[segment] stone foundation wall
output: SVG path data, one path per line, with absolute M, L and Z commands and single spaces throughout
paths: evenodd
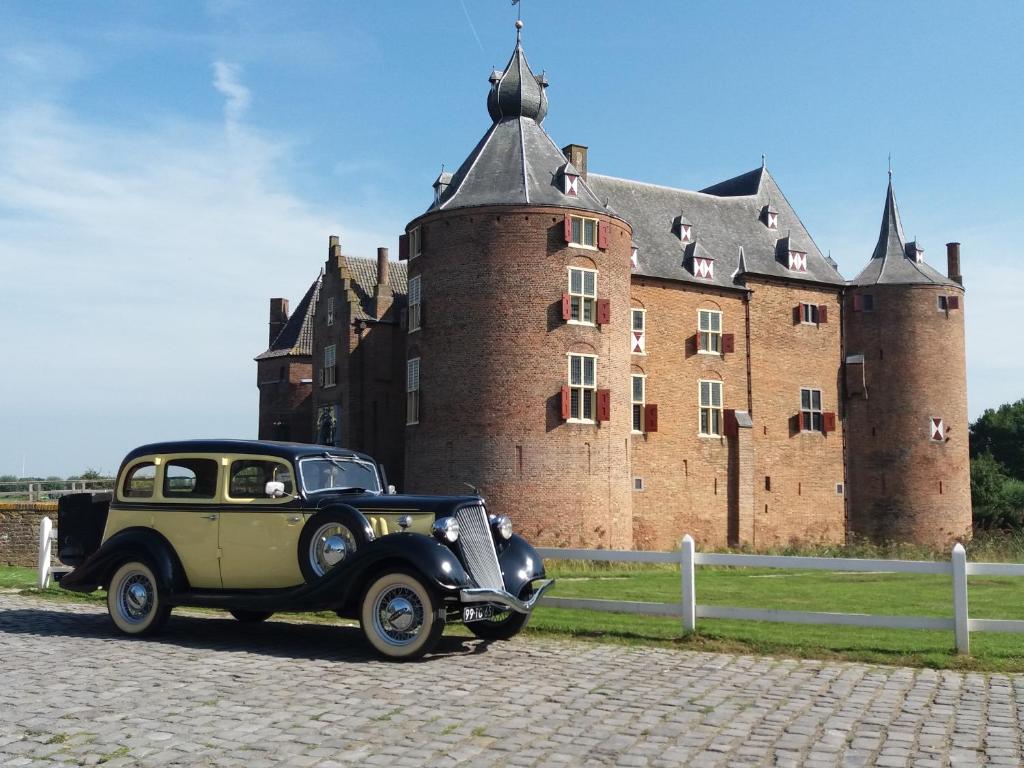
M 48 516 L 56 523 L 57 502 L 0 502 L 0 565 L 9 566 L 13 565 L 33 567 L 37 565 L 39 534 L 39 525 L 43 517 Z

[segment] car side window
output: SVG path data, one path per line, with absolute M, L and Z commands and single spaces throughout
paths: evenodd
M 213 459 L 184 458 L 170 460 L 165 463 L 163 493 L 164 498 L 211 499 L 216 496 L 218 469 L 218 463 Z
M 291 472 L 288 466 L 279 462 L 264 460 L 236 460 L 231 463 L 229 479 L 229 496 L 234 499 L 266 499 L 265 488 L 267 482 L 272 481 L 283 482 L 285 493 L 290 495 L 294 494 L 294 486 Z
M 133 467 L 126 473 L 122 488 L 122 496 L 126 498 L 148 498 L 153 497 L 156 473 L 156 468 L 154 462 L 141 462 Z

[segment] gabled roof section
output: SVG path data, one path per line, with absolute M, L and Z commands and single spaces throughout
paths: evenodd
M 359 301 L 356 311 L 356 319 L 373 320 L 373 299 L 377 278 L 377 264 L 374 259 L 348 256 L 344 256 L 347 269 L 353 280 L 352 287 Z M 388 271 L 388 283 L 395 297 L 405 297 L 408 293 L 408 278 L 407 261 L 390 261 Z
M 312 354 L 313 320 L 318 302 L 323 277 L 322 274 L 317 277 L 268 349 L 254 359 L 260 360 L 292 356 L 307 356 Z
M 491 205 L 548 205 L 606 213 L 605 205 L 581 177 L 578 184 L 578 197 L 566 196 L 559 182 L 559 173 L 568 160 L 540 125 L 547 112 L 546 77 L 534 75 L 528 64 L 517 34 L 517 44 L 504 71 L 491 73 L 491 87 L 487 103 L 493 124 L 452 177 L 446 188 L 427 210 L 432 211 Z
M 725 287 L 741 287 L 744 274 L 776 277 L 801 282 L 844 284 L 842 276 L 824 257 L 766 168 L 762 167 L 698 192 L 678 189 L 594 174 L 589 174 L 589 182 L 596 194 L 632 225 L 638 252 L 638 265 L 633 274 Z M 694 241 L 716 261 L 713 280 L 696 279 L 686 267 L 684 245 L 679 241 L 677 223 L 681 210 L 693 225 Z M 779 238 L 788 237 L 795 248 L 808 253 L 808 272 L 791 272 L 777 258 Z M 767 229 L 761 211 L 769 204 L 779 211 L 779 229 Z
M 879 235 L 869 263 L 859 275 L 849 282 L 853 285 L 862 286 L 876 284 L 934 284 L 961 287 L 925 262 L 917 262 L 907 254 L 907 245 L 890 175 Z

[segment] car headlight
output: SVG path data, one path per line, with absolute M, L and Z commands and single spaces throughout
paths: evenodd
M 507 515 L 500 515 L 498 516 L 492 516 L 490 521 L 495 530 L 502 539 L 507 540 L 511 537 L 513 530 L 512 521 Z
M 449 543 L 455 543 L 458 539 L 460 531 L 458 522 L 452 517 L 444 517 L 434 522 L 432 526 L 432 532 L 435 537 Z

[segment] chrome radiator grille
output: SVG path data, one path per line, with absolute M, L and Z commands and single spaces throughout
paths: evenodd
M 460 508 L 454 515 L 460 530 L 458 545 L 463 562 L 470 575 L 480 588 L 505 589 L 490 529 L 487 513 L 482 505 Z

